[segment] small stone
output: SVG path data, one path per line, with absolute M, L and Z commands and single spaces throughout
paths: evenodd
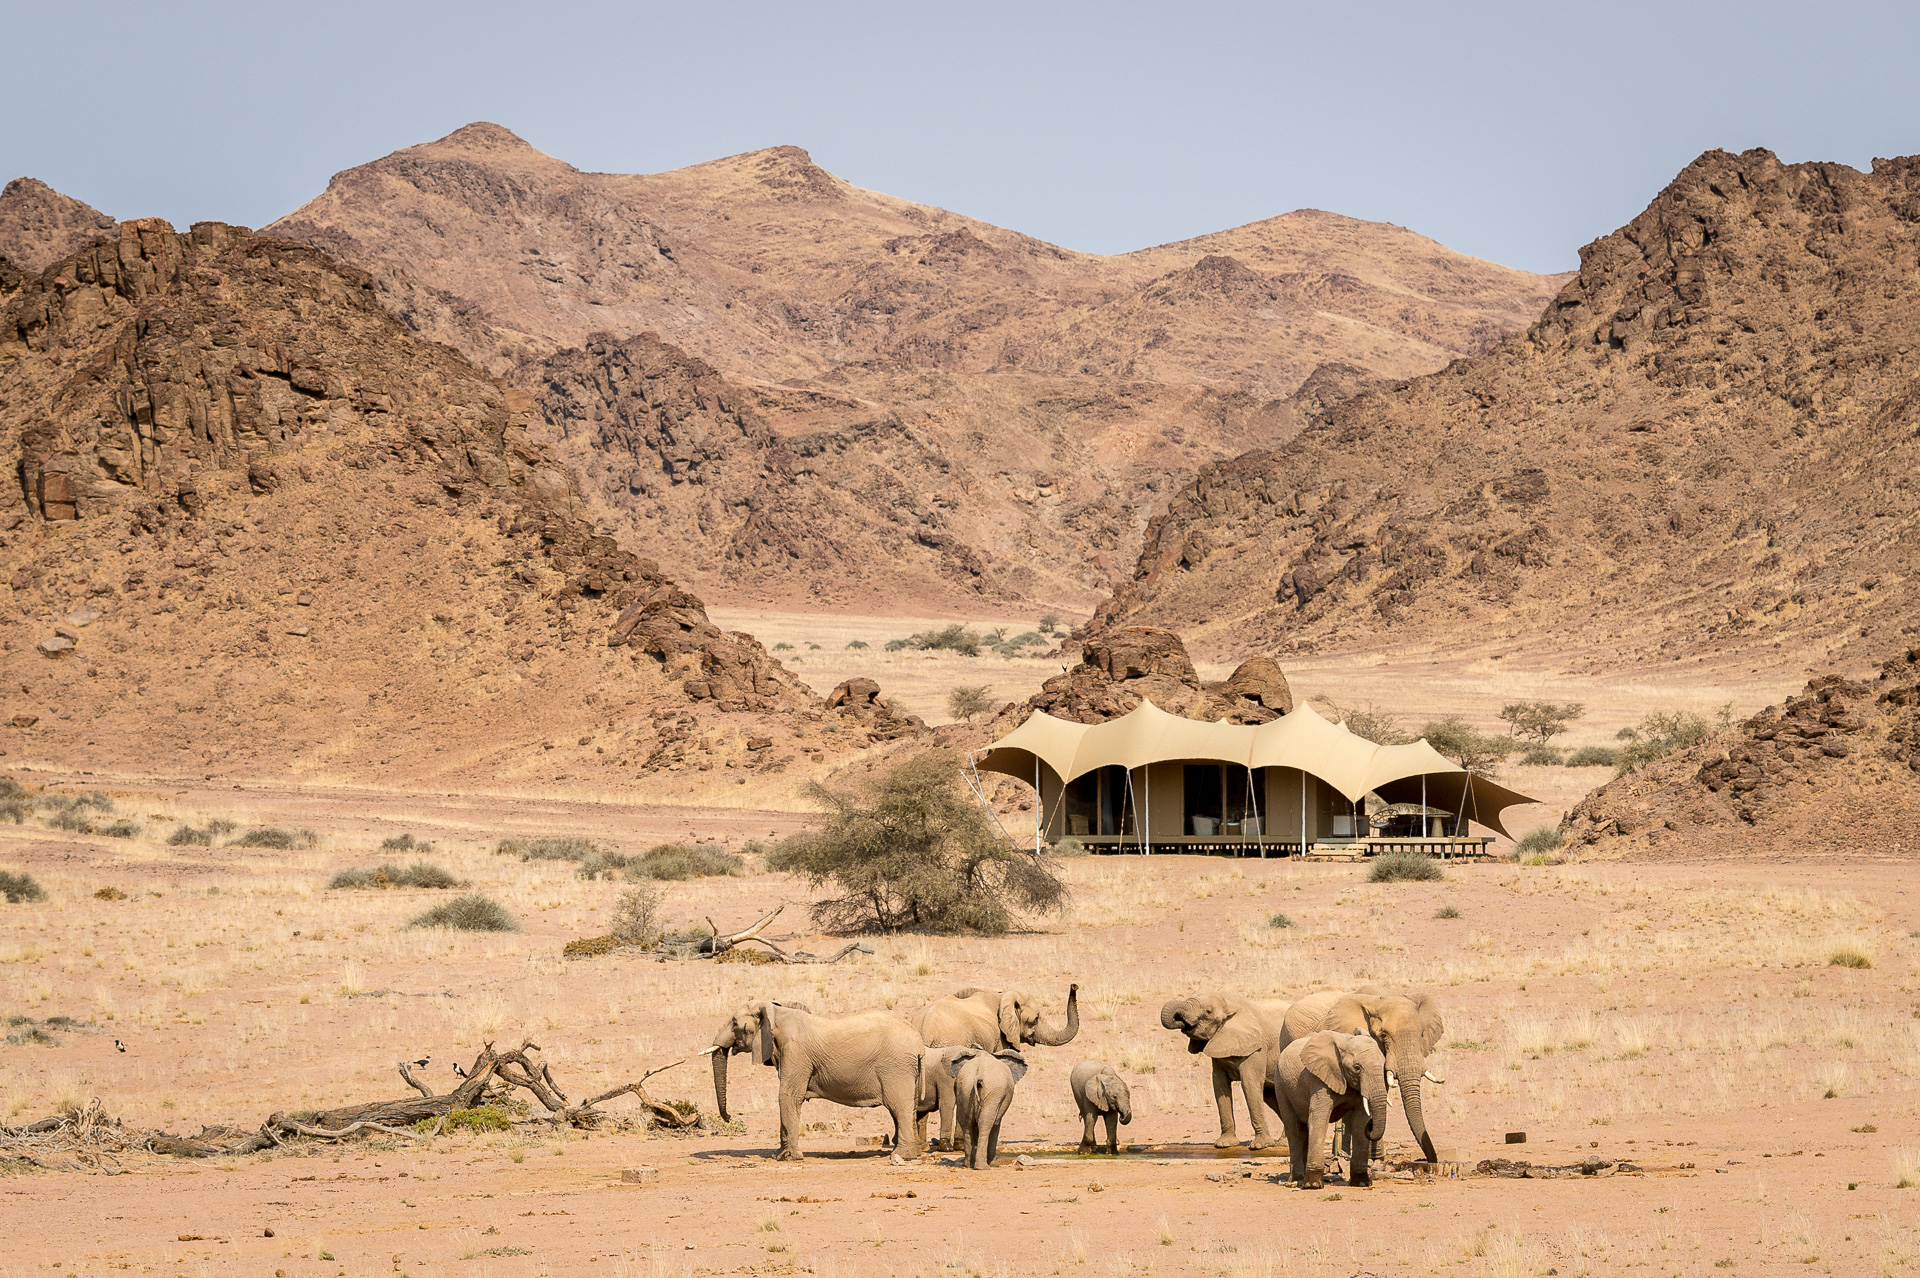
M 81 609 L 68 614 L 65 619 L 68 624 L 78 628 L 84 628 L 100 618 L 101 614 L 98 610 L 90 609 Z
M 773 744 L 772 738 L 768 736 L 761 736 L 757 735 L 748 737 L 745 747 L 750 751 L 758 751 L 771 748 Z
M 9 720 L 10 726 L 19 729 L 26 729 L 35 726 L 38 721 L 38 716 L 29 714 L 16 714 Z
M 268 1238 L 276 1237 L 273 1228 L 268 1227 L 263 1230 L 263 1237 Z
M 80 637 L 75 631 L 63 626 L 57 626 L 54 631 L 55 635 L 77 643 Z
M 1022 1168 L 1029 1168 L 1036 1165 L 1035 1161 L 1030 1155 L 1022 1154 L 1015 1159 L 1015 1166 Z
M 291 636 L 298 637 L 308 637 L 312 631 L 309 626 L 297 626 L 288 629 L 286 633 Z
M 626 1184 L 655 1185 L 659 1182 L 659 1170 L 648 1165 L 623 1169 L 621 1173 L 621 1181 Z
M 315 596 L 313 592 L 309 591 L 300 591 L 296 597 L 295 603 L 300 606 L 311 606 L 315 601 Z
M 52 658 L 57 658 L 63 655 L 75 646 L 74 642 L 70 639 L 56 635 L 41 641 L 37 646 L 42 655 Z

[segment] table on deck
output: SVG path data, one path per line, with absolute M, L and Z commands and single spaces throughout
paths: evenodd
M 1195 836 L 1156 836 L 1145 848 L 1137 835 L 1072 836 L 1091 854 L 1191 854 L 1243 857 L 1283 857 L 1303 855 L 1300 839 L 1250 837 L 1237 835 Z M 1378 837 L 1309 840 L 1305 855 L 1327 859 L 1358 859 L 1388 851 L 1417 851 L 1447 859 L 1488 857 L 1491 836 L 1439 837 L 1382 836 Z

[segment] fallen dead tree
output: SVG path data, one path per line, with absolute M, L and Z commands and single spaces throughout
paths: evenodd
M 683 1131 L 701 1125 L 698 1108 L 673 1106 L 647 1095 L 646 1080 L 685 1061 L 686 1057 L 651 1070 L 637 1079 L 573 1105 L 554 1079 L 538 1045 L 527 1039 L 517 1048 L 498 1052 L 491 1043 L 484 1046 L 458 1088 L 440 1095 L 413 1074 L 409 1061 L 397 1064 L 399 1075 L 418 1094 L 394 1100 L 360 1103 L 314 1112 L 274 1111 L 256 1131 L 220 1126 L 204 1127 L 195 1137 L 128 1129 L 102 1113 L 98 1099 L 83 1108 L 16 1128 L 0 1127 L 0 1157 L 18 1157 L 50 1169 L 69 1170 L 101 1165 L 114 1154 L 141 1151 L 185 1157 L 237 1156 L 280 1147 L 295 1139 L 344 1140 L 372 1133 L 427 1140 L 444 1129 L 448 1117 L 460 1111 L 475 1110 L 522 1089 L 539 1102 L 547 1114 L 529 1121 L 583 1128 L 597 1127 L 608 1116 L 596 1107 L 628 1094 L 638 1100 L 652 1127 Z M 429 1129 L 419 1125 L 437 1119 Z
M 761 935 L 786 906 L 782 904 L 745 929 L 724 935 L 711 918 L 707 919 L 712 935 L 692 939 L 678 938 L 663 939 L 651 946 L 624 942 L 614 935 L 577 940 L 568 943 L 562 952 L 565 958 L 593 958 L 628 949 L 648 953 L 657 961 L 692 960 L 794 964 L 832 964 L 856 953 L 873 955 L 872 949 L 858 942 L 849 943 L 829 957 L 822 957 L 800 950 L 788 950 Z M 750 942 L 766 948 L 762 950 L 745 950 L 740 947 Z

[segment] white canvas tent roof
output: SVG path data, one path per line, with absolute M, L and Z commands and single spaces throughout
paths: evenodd
M 1250 768 L 1275 767 L 1297 769 L 1319 778 L 1352 802 L 1373 791 L 1390 802 L 1419 800 L 1421 779 L 1425 778 L 1434 800 L 1457 804 L 1470 819 L 1506 833 L 1498 817 L 1503 808 L 1536 800 L 1469 773 L 1434 750 L 1424 739 L 1405 745 L 1381 746 L 1321 717 L 1308 704 L 1260 726 L 1202 722 L 1172 715 L 1145 701 L 1128 714 L 1100 724 L 1081 724 L 1036 711 L 1024 723 L 994 743 L 977 767 L 1032 781 L 1037 760 L 1065 783 L 1104 766 L 1142 767 L 1153 762 L 1218 761 Z

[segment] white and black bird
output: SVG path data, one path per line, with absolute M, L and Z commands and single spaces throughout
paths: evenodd
M 452 1067 L 457 1076 L 464 1078 L 468 1077 L 467 1073 L 457 1061 L 453 1063 Z
M 115 1039 L 114 1044 L 117 1050 L 121 1053 L 125 1053 L 127 1050 L 121 1040 Z
M 431 1058 L 429 1054 L 412 1062 L 415 1067 L 424 1068 L 430 1065 Z

